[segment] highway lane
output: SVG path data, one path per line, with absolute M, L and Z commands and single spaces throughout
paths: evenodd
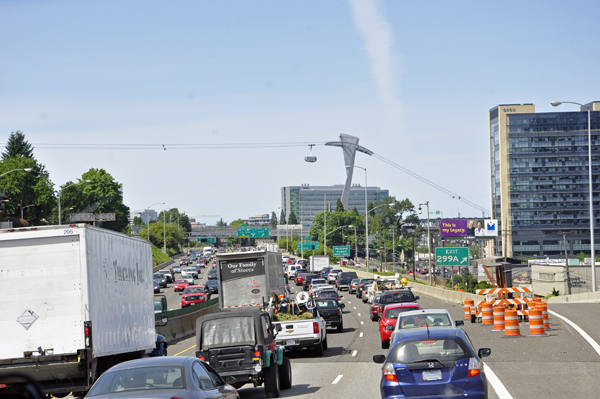
M 464 329 L 469 335 L 475 347 L 491 347 L 492 355 L 483 361 L 494 372 L 509 394 L 498 396 L 490 383 L 489 398 L 561 398 L 570 396 L 580 398 L 596 398 L 600 389 L 600 357 L 573 327 L 556 317 L 551 316 L 550 321 L 552 329 L 547 337 L 527 337 L 529 330 L 527 323 L 520 323 L 522 338 L 505 338 L 503 332 L 492 332 L 492 327 L 466 322 Z M 294 386 L 292 390 L 282 391 L 282 397 L 303 395 L 315 397 L 379 397 L 380 366 L 371 361 L 374 354 L 386 354 L 387 350 L 381 349 L 377 322 L 369 320 L 368 305 L 344 291 L 342 300 L 346 305 L 344 313 L 344 332 L 340 334 L 328 329 L 329 348 L 321 358 L 315 358 L 311 352 L 290 353 L 293 370 Z M 591 335 L 596 337 L 598 333 L 595 321 L 599 315 L 596 304 L 563 304 L 549 307 L 578 323 Z M 456 319 L 464 319 L 463 307 L 421 295 L 419 303 L 423 308 L 447 308 Z M 169 348 L 169 354 L 195 355 L 195 338 L 191 338 Z M 240 391 L 243 398 L 264 397 L 263 388 L 244 387 Z M 298 290 L 293 282 L 290 287 L 295 294 Z

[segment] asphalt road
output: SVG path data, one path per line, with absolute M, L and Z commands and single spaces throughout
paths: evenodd
M 527 323 L 520 323 L 522 337 L 505 339 L 503 332 L 492 332 L 492 327 L 466 322 L 464 328 L 476 348 L 487 347 L 492 349 L 492 355 L 484 359 L 487 369 L 492 371 L 501 382 L 501 386 L 489 384 L 489 399 L 522 398 L 597 398 L 600 394 L 600 356 L 584 338 L 572 326 L 555 316 L 549 316 L 552 329 L 546 337 L 528 337 L 529 328 Z M 379 397 L 380 366 L 371 361 L 374 354 L 386 354 L 387 350 L 381 350 L 378 323 L 369 320 L 368 305 L 344 291 L 342 300 L 346 305 L 344 313 L 344 331 L 338 334 L 333 330 L 328 330 L 329 348 L 321 358 L 316 358 L 309 351 L 290 354 L 293 370 L 293 389 L 282 392 L 281 397 L 302 396 L 320 398 Z M 549 307 L 577 323 L 600 342 L 597 321 L 600 316 L 600 306 L 596 304 L 563 304 Z M 464 319 L 463 307 L 421 295 L 419 302 L 422 308 L 447 308 L 455 319 Z M 195 356 L 195 337 L 169 347 L 169 354 L 183 356 Z M 242 387 L 240 391 L 241 398 L 264 398 L 264 388 Z M 291 289 L 296 292 L 296 286 L 292 282 Z M 488 370 L 487 375 L 491 380 L 491 374 Z
M 169 283 L 166 288 L 161 288 L 160 294 L 155 295 L 163 295 L 167 298 L 168 309 L 171 310 L 181 309 L 181 297 L 180 292 L 175 292 L 173 289 L 173 283 Z M 207 266 L 200 271 L 202 271 L 198 279 L 195 279 L 195 285 L 204 285 L 207 279 L 208 275 L 208 271 L 212 266 L 212 259 Z M 180 257 L 176 257 L 178 258 L 174 258 L 175 264 L 179 264 Z M 180 273 L 175 273 L 175 277 L 176 279 L 180 278 Z M 172 265 L 164 269 L 170 269 L 174 266 Z

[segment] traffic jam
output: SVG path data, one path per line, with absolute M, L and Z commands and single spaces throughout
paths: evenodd
M 291 296 L 295 295 L 300 302 L 312 297 L 321 317 L 327 320 L 327 327 L 332 327 L 334 322 L 329 315 L 332 309 L 336 309 L 342 320 L 336 321 L 336 332 L 343 332 L 343 310 L 349 302 L 356 304 L 360 301 L 364 304 L 354 312 L 362 312 L 366 309 L 370 320 L 376 329 L 381 351 L 373 354 L 373 361 L 382 366 L 380 388 L 381 398 L 414 397 L 461 397 L 488 398 L 488 389 L 482 358 L 491 355 L 491 348 L 475 348 L 463 328 L 464 320 L 455 320 L 447 309 L 424 309 L 419 303 L 420 295 L 414 295 L 406 278 L 359 278 L 355 272 L 327 265 L 318 272 L 311 272 L 306 261 L 284 258 L 284 270 Z

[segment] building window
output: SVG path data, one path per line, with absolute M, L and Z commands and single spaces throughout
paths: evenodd
M 554 281 L 555 279 L 555 273 L 540 273 L 539 276 L 540 279 L 543 280 L 549 280 Z

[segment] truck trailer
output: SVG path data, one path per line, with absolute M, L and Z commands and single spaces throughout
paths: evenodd
M 232 310 L 239 308 L 246 308 L 259 307 L 268 302 L 273 295 L 279 297 L 286 294 L 282 266 L 282 257 L 280 253 L 265 251 L 252 251 L 250 252 L 237 252 L 217 255 L 217 274 L 219 286 L 219 303 L 221 311 Z
M 17 373 L 27 374 L 38 382 L 46 394 L 61 397 L 70 394 L 85 394 L 104 371 L 122 361 L 163 354 L 164 340 L 156 334 L 154 305 L 151 245 L 148 241 L 84 224 L 15 229 L 0 230 L 0 285 L 2 293 L 0 309 L 0 324 L 2 328 L 2 344 L 0 348 L 0 396 L 19 389 L 19 379 L 13 378 Z M 162 303 L 163 322 L 166 323 L 166 299 Z
M 330 259 L 328 255 L 314 255 L 309 257 L 310 263 L 310 271 L 311 273 L 320 274 L 320 273 L 323 269 L 324 268 L 329 266 L 330 264 Z

